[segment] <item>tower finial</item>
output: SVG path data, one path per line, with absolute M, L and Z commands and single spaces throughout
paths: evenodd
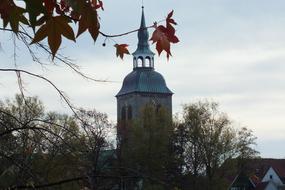
M 142 6 L 142 12 L 141 21 L 140 30 L 146 30 L 148 36 L 148 30 L 147 32 L 145 21 L 144 10 L 144 6 Z
M 142 11 L 140 27 L 138 31 L 138 50 L 143 50 L 141 51 L 149 50 L 149 46 L 148 41 L 149 35 L 146 25 L 144 12 L 144 8 L 142 6 Z

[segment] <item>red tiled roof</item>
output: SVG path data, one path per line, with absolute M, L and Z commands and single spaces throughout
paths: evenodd
M 279 177 L 285 177 L 285 159 L 255 159 L 257 160 L 253 160 L 249 161 L 250 167 L 251 168 L 255 169 L 255 175 L 260 178 L 262 179 L 270 167 L 272 167 L 275 171 Z
M 254 190 L 265 190 L 265 189 L 269 182 L 263 182 L 261 183 L 260 183 L 256 186 Z
M 253 182 L 260 182 L 264 176 L 267 172 L 270 167 L 272 167 L 280 178 L 285 178 L 285 159 L 267 159 L 262 158 L 258 159 L 252 159 L 247 161 L 246 164 L 246 172 L 252 175 L 250 177 Z
M 266 184 L 261 182 L 264 176 L 267 172 L 270 167 L 272 167 L 283 182 L 284 184 L 285 180 L 285 159 L 278 159 L 264 158 L 261 158 L 257 159 L 251 159 L 247 160 L 246 164 L 245 171 L 249 177 L 251 181 L 252 182 L 256 185 L 256 189 L 261 190 L 262 190 L 262 187 Z M 232 175 L 227 175 L 226 179 L 231 183 L 235 180 L 234 179 L 229 177 L 229 176 L 233 176 L 234 173 L 230 174 Z M 264 189 L 266 187 L 265 185 Z M 234 174 L 237 175 L 239 174 Z

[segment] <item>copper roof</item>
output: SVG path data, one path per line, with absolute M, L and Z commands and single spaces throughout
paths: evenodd
M 123 82 L 122 88 L 116 96 L 119 96 L 131 93 L 137 92 L 148 93 L 152 93 L 165 94 L 172 95 L 173 93 L 169 90 L 163 77 L 160 73 L 156 72 L 153 68 L 145 67 L 139 67 L 141 68 L 136 68 L 130 73 L 126 76 Z

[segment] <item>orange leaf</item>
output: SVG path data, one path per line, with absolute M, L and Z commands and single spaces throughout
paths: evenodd
M 119 55 L 122 60 L 123 58 L 125 53 L 126 54 L 130 54 L 127 48 L 129 46 L 126 44 L 115 44 L 114 47 L 116 47 L 116 54 L 117 58 Z

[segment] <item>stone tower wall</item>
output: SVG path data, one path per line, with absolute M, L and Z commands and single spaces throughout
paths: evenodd
M 130 93 L 132 94 L 128 94 L 117 97 L 117 117 L 118 121 L 122 120 L 122 111 L 123 107 L 127 108 L 131 105 L 132 113 L 132 119 L 140 118 L 139 117 L 141 113 L 141 109 L 146 106 L 145 105 L 150 103 L 159 106 L 164 107 L 172 116 L 172 94 L 165 94 L 145 93 Z M 127 109 L 125 113 L 128 113 Z M 129 118 L 128 118 L 126 119 L 131 119 Z

